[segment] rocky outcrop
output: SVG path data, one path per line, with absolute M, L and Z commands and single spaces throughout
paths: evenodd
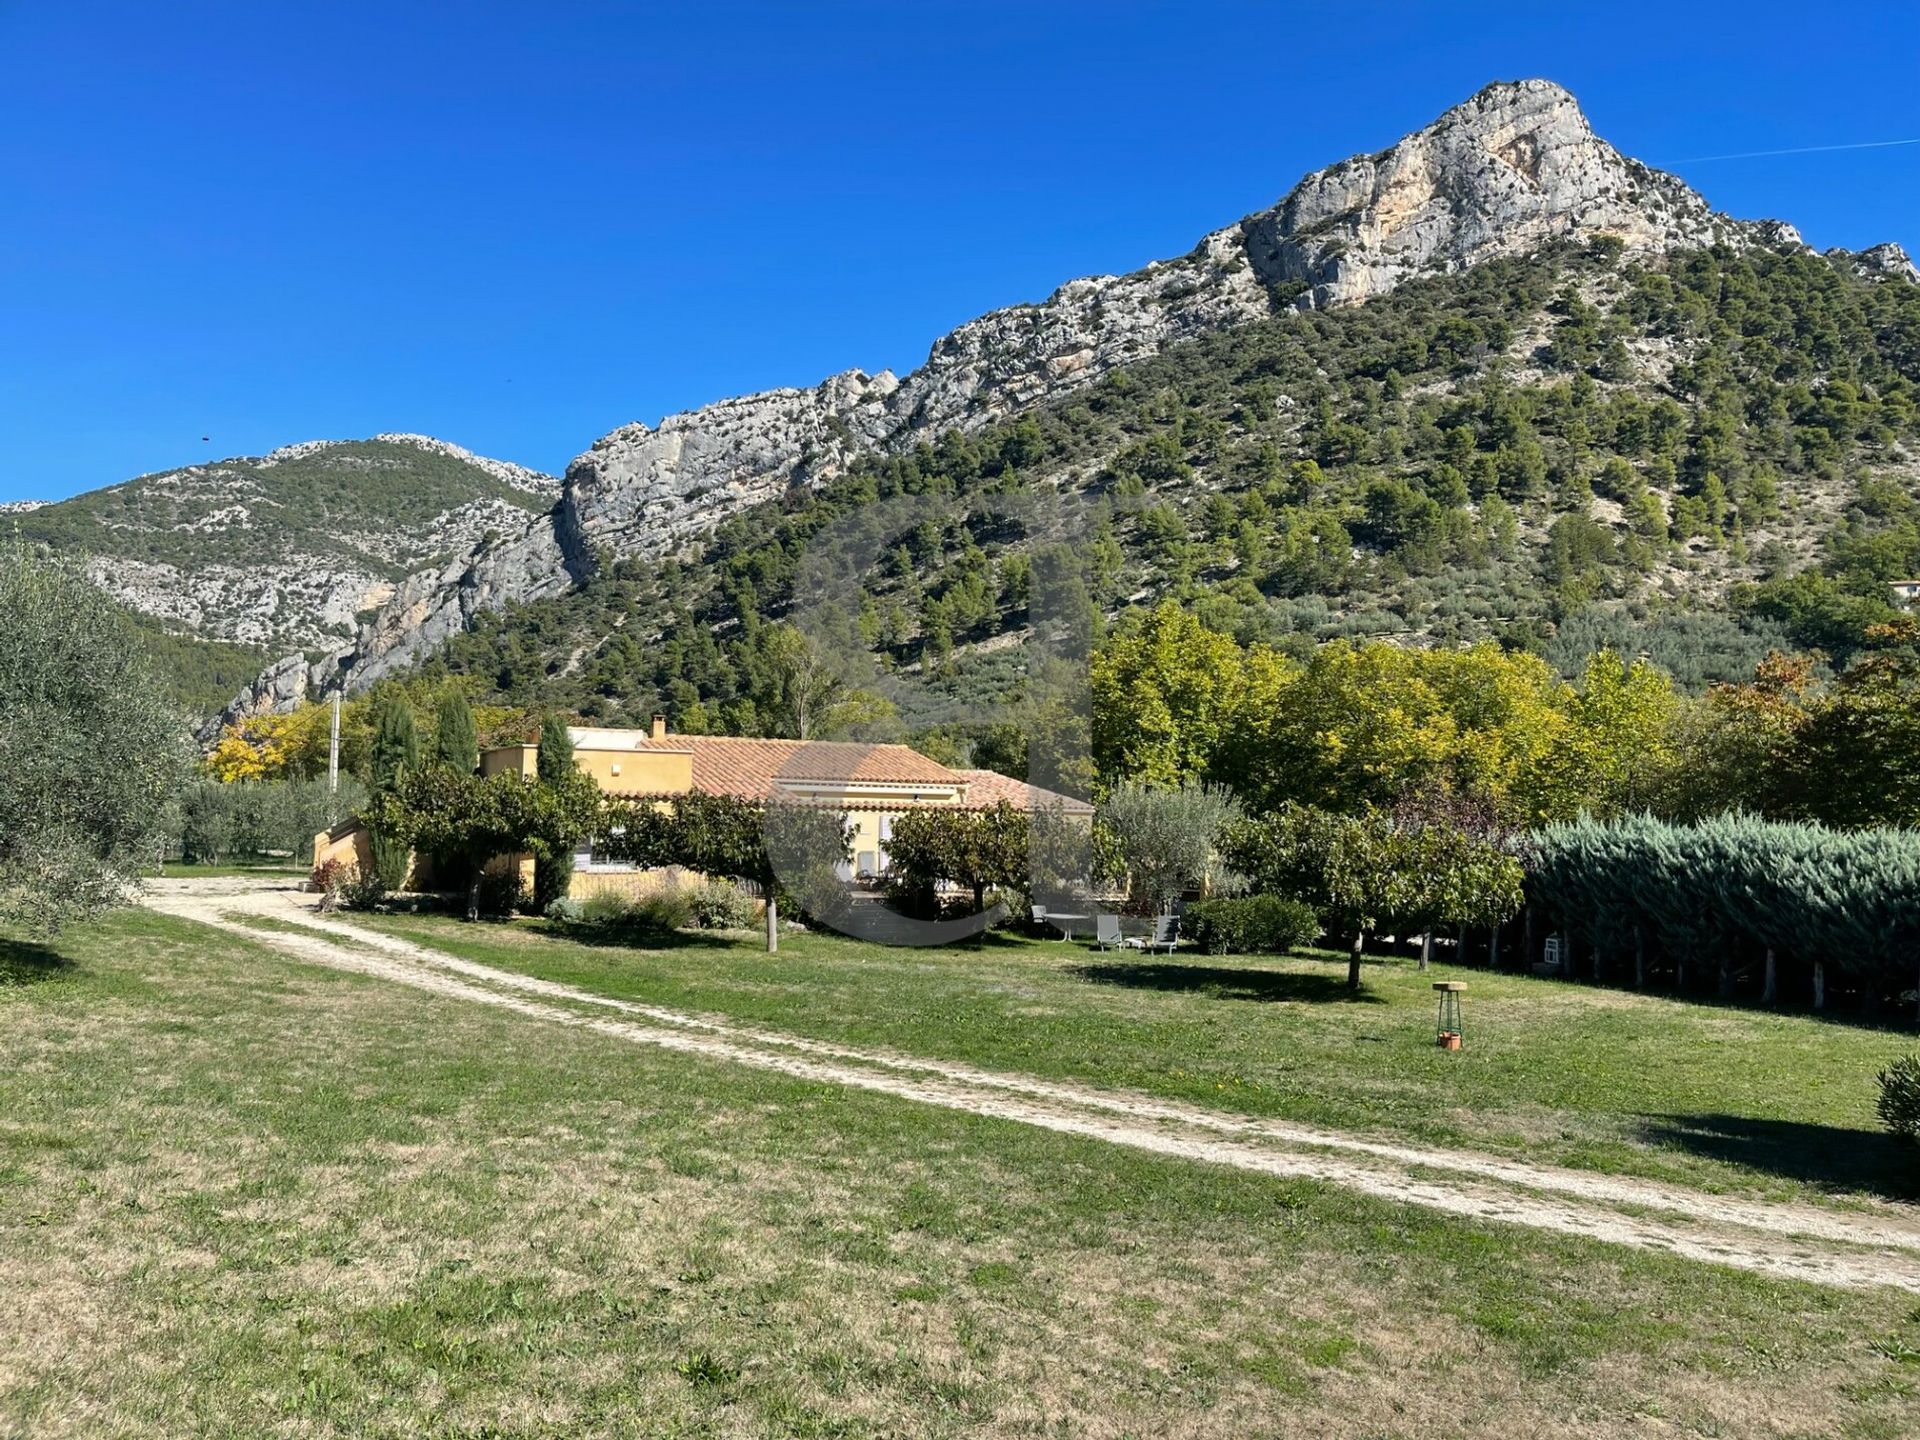
M 831 479 L 855 455 L 882 442 L 890 429 L 886 405 L 900 383 L 887 371 L 874 376 L 850 370 L 810 390 L 781 389 L 729 400 L 689 413 L 669 416 L 657 428 L 635 423 L 604 437 L 569 466 L 559 520 L 569 546 L 577 553 L 655 554 L 714 524 L 714 519 L 778 496 L 785 488 Z
M 1254 267 L 1277 292 L 1294 287 L 1293 304 L 1321 308 L 1366 300 L 1415 275 L 1459 269 L 1498 256 L 1533 252 L 1552 240 L 1617 235 L 1630 249 L 1653 250 L 1762 240 L 1757 228 L 1719 215 L 1681 181 L 1623 156 L 1595 135 L 1570 93 L 1548 81 L 1493 85 L 1381 154 L 1351 159 L 1306 177 L 1276 208 L 1245 223 L 1246 242 Z
M 1884 242 L 1866 250 L 1853 253 L 1837 250 L 1827 252 L 1830 257 L 1848 265 L 1854 273 L 1866 278 L 1879 279 L 1892 278 L 1920 284 L 1920 269 L 1898 243 Z
M 311 678 L 308 665 L 303 655 L 295 654 L 284 658 L 268 668 L 234 698 L 219 715 L 211 719 L 202 727 L 199 739 L 209 743 L 218 738 L 224 728 L 258 716 L 279 713 L 293 709 L 309 698 Z
M 1126 275 L 1091 277 L 1067 283 L 1042 302 L 994 311 L 938 340 L 924 364 L 903 379 L 849 370 L 813 388 L 768 391 L 611 432 L 571 464 L 558 509 L 467 562 L 408 580 L 326 670 L 356 689 L 401 668 L 489 604 L 552 593 L 586 573 L 599 556 L 646 557 L 674 551 L 738 511 L 833 477 L 862 452 L 903 448 L 952 427 L 977 428 L 1069 392 L 1178 340 L 1259 319 L 1286 307 L 1310 309 L 1364 302 L 1408 279 L 1536 250 L 1553 241 L 1611 235 L 1637 251 L 1708 245 L 1800 245 L 1790 226 L 1735 221 L 1718 214 L 1680 181 L 1623 156 L 1595 135 L 1571 94 L 1547 81 L 1494 84 L 1383 153 L 1348 160 L 1306 177 L 1275 206 L 1206 236 L 1189 254 Z

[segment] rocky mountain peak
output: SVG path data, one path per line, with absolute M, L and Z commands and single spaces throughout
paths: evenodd
M 1686 245 L 1760 240 L 1755 228 L 1717 214 L 1680 180 L 1625 157 L 1597 136 L 1571 93 L 1550 81 L 1536 79 L 1493 84 L 1383 152 L 1350 159 L 1307 176 L 1273 209 L 1243 225 L 1249 257 L 1272 288 L 1298 290 L 1292 302 L 1303 309 L 1364 301 L 1418 274 L 1452 271 L 1498 256 L 1530 252 L 1553 240 L 1615 234 L 1631 249 L 1664 250 Z

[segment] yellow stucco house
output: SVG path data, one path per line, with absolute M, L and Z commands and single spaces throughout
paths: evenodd
M 852 826 L 851 859 L 841 868 L 845 879 L 884 875 L 892 822 L 906 810 L 929 807 L 984 808 L 1003 800 L 1023 809 L 1057 805 L 1066 815 L 1090 819 L 1094 809 L 1088 802 L 1041 789 L 991 771 L 949 768 L 903 745 L 807 741 L 670 734 L 663 716 L 654 716 L 650 730 L 569 727 L 577 765 L 609 795 L 635 797 L 700 792 L 764 801 L 785 798 L 839 810 Z M 570 894 L 582 898 L 609 892 L 637 894 L 678 878 L 673 872 L 647 871 L 584 848 L 577 851 Z M 530 778 L 537 772 L 537 745 L 491 747 L 481 755 L 481 774 L 516 773 Z M 316 837 L 315 865 L 327 858 L 363 859 L 364 835 L 355 827 L 340 827 Z

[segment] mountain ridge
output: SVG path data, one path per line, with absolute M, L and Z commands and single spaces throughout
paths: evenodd
M 1351 157 L 1304 176 L 1273 206 L 1206 234 L 1188 253 L 1128 273 L 1071 279 L 1040 302 L 996 309 L 942 336 L 907 377 L 847 369 L 811 387 L 758 392 L 609 432 L 568 465 L 554 506 L 394 583 L 391 594 L 359 616 L 353 639 L 308 665 L 300 682 L 290 656 L 228 710 L 230 718 L 338 684 L 355 691 L 420 661 L 488 610 L 565 593 L 612 561 L 674 555 L 739 512 L 830 481 L 863 455 L 896 453 L 951 428 L 971 433 L 1089 384 L 1174 343 L 1285 313 L 1337 309 L 1386 295 L 1409 278 L 1446 274 L 1562 241 L 1613 236 L 1631 253 L 1715 246 L 1807 249 L 1795 230 L 1779 221 L 1737 221 L 1718 213 L 1679 179 L 1624 156 L 1596 135 L 1570 93 L 1546 80 L 1491 84 L 1386 150 Z M 1850 259 L 1879 277 L 1912 274 L 1899 246 L 1882 245 Z
M 80 558 L 91 581 L 136 611 L 204 639 L 260 646 L 334 649 L 354 635 L 361 613 L 385 602 L 397 584 L 440 556 L 470 552 L 490 531 L 517 530 L 558 501 L 560 480 L 429 436 L 389 432 L 363 440 L 313 440 L 280 447 L 260 456 L 238 456 L 155 471 L 62 501 L 19 505 L 9 512 L 23 539 L 47 544 Z

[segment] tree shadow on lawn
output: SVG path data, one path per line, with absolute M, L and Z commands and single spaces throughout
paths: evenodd
M 1920 1171 L 1912 1144 L 1889 1134 L 1826 1125 L 1712 1113 L 1642 1116 L 1639 1137 L 1647 1143 L 1677 1147 L 1696 1155 L 1811 1184 L 1825 1190 L 1865 1192 L 1896 1201 L 1920 1202 Z
M 49 947 L 36 942 L 0 937 L 0 989 L 18 987 L 55 979 L 71 973 L 77 968 L 71 960 Z
M 756 946 L 764 949 L 763 931 L 668 930 L 637 926 L 570 924 L 541 921 L 522 929 L 522 933 L 564 940 L 593 948 L 639 951 L 663 951 L 689 948 L 734 949 Z M 466 928 L 484 936 L 488 922 L 484 920 Z M 501 922 L 506 929 L 520 929 L 518 922 Z
M 1139 961 L 1090 963 L 1071 967 L 1070 973 L 1088 982 L 1133 988 L 1204 993 L 1214 998 L 1266 1002 L 1284 1002 L 1385 1004 L 1385 999 L 1364 989 L 1356 992 L 1347 986 L 1344 974 L 1338 975 L 1188 963 Z

